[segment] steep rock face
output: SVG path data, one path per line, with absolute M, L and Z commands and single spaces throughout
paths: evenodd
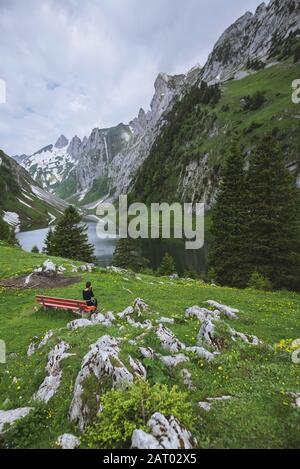
M 272 0 L 269 4 L 263 3 L 259 6 L 254 14 L 248 12 L 240 18 L 226 30 L 217 42 L 204 68 L 202 75 L 202 79 L 208 82 L 218 79 L 225 80 L 235 76 L 236 72 L 244 68 L 249 60 L 251 61 L 256 60 L 266 61 L 270 59 L 276 45 L 281 43 L 286 40 L 290 35 L 299 33 L 300 29 L 300 4 L 299 0 Z
M 119 194 L 127 192 L 136 171 L 149 154 L 150 149 L 159 133 L 160 129 L 163 124 L 162 116 L 170 110 L 175 100 L 180 98 L 195 82 L 199 76 L 201 68 L 195 67 L 186 75 L 171 76 L 166 74 L 159 74 L 155 82 L 155 92 L 148 113 L 141 109 L 137 117 L 131 121 L 129 125 L 120 124 L 116 127 L 105 129 L 95 128 L 89 137 L 84 137 L 82 141 L 77 135 L 69 143 L 66 137 L 62 135 L 54 145 L 49 145 L 32 155 L 22 159 L 22 164 L 37 181 L 45 188 L 64 197 L 76 194 L 79 201 L 84 200 L 85 196 L 93 187 L 94 182 L 101 178 L 105 183 L 107 194 L 112 193 L 116 198 Z
M 148 113 L 141 109 L 137 117 L 127 125 L 121 124 L 110 129 L 94 129 L 89 137 L 80 138 L 76 136 L 68 143 L 66 137 L 61 136 L 55 144 L 44 148 L 34 155 L 21 159 L 22 164 L 42 186 L 64 198 L 71 197 L 83 204 L 89 204 L 110 195 L 115 200 L 120 194 L 129 192 L 134 184 L 137 171 L 149 157 L 151 150 L 164 128 L 174 104 L 187 95 L 193 86 L 203 80 L 210 84 L 227 81 L 232 78 L 239 79 L 251 74 L 262 63 L 268 66 L 284 56 L 290 44 L 300 33 L 300 0 L 271 0 L 268 4 L 262 3 L 254 13 L 247 12 L 225 31 L 217 42 L 203 70 L 198 65 L 185 74 L 173 76 L 165 74 L 159 74 L 155 82 L 155 92 Z M 204 201 L 209 209 L 214 203 L 220 174 L 212 173 L 209 161 L 210 155 L 206 153 L 194 159 L 189 159 L 183 168 L 177 187 L 177 197 L 183 200 L 196 201 Z M 210 122 L 206 122 L 207 132 L 202 135 L 203 139 L 210 139 L 217 133 L 226 135 L 227 129 L 222 127 L 216 129 Z

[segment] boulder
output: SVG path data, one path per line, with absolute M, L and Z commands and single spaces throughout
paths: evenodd
M 60 385 L 62 377 L 62 371 L 60 368 L 60 363 L 62 360 L 74 355 L 74 354 L 65 353 L 71 348 L 68 344 L 62 341 L 53 348 L 50 352 L 48 356 L 48 361 L 46 366 L 46 370 L 48 373 L 48 375 L 40 386 L 37 392 L 33 395 L 33 400 L 42 401 L 40 402 L 48 403 L 51 398 L 55 395 Z
M 71 321 L 71 322 L 67 324 L 67 328 L 71 331 L 73 331 L 77 330 L 81 328 L 90 327 L 94 325 L 91 320 L 85 319 L 79 319 L 77 320 Z
M 134 430 L 132 437 L 132 449 L 173 449 L 171 450 L 180 449 L 192 449 L 196 446 L 196 442 L 193 438 L 190 432 L 185 429 L 176 418 L 172 416 L 168 418 L 159 413 L 155 413 L 149 420 L 147 425 L 151 429 L 151 433 L 147 433 L 142 430 Z
M 112 317 L 115 319 L 113 315 L 111 316 L 112 313 L 107 313 L 104 315 L 101 313 L 94 313 L 96 314 L 92 314 L 91 319 L 83 319 L 85 318 L 75 320 L 69 323 L 68 322 L 67 328 L 72 331 L 73 331 L 77 330 L 81 328 L 92 327 L 98 325 L 102 325 L 106 327 L 111 327 L 112 325 L 112 320 L 111 322 Z
M 197 337 L 197 342 L 200 347 L 202 347 L 205 345 L 211 347 L 215 347 L 214 340 L 215 327 L 214 323 L 210 320 L 206 319 L 202 324 L 201 328 Z
M 238 319 L 237 313 L 239 313 L 239 310 L 237 309 L 232 308 L 228 306 L 220 304 L 212 300 L 207 300 L 206 303 L 215 308 L 227 317 L 228 319 L 233 320 Z
M 27 407 L 23 407 L 25 408 L 20 408 L 6 411 L 0 410 L 0 434 L 2 433 L 6 424 L 11 425 L 21 419 L 28 415 L 33 409 L 34 408 Z
M 188 389 L 192 391 L 195 390 L 195 387 L 192 380 L 192 376 L 190 372 L 186 369 L 182 369 L 184 370 L 181 370 L 181 376 L 183 380 L 185 387 L 186 385 Z
M 210 362 L 216 358 L 219 354 L 219 352 L 214 352 L 212 353 L 208 351 L 204 348 L 195 346 L 196 347 L 187 347 L 186 350 L 188 352 L 195 353 L 198 357 L 207 361 Z
M 147 377 L 147 373 L 145 368 L 142 363 L 138 360 L 136 359 L 135 361 L 130 355 L 129 357 L 129 362 L 130 366 L 134 372 L 135 375 L 145 380 Z
M 78 448 L 80 445 L 80 439 L 71 434 L 64 434 L 59 437 L 57 441 L 57 445 L 62 449 L 67 450 L 72 450 Z
M 174 368 L 178 365 L 189 361 L 189 359 L 186 355 L 182 354 L 177 354 L 179 355 L 171 356 L 165 356 L 159 355 L 157 356 L 162 363 L 169 368 Z
M 69 415 L 72 422 L 78 425 L 79 429 L 83 431 L 90 417 L 90 410 L 87 404 L 83 401 L 84 383 L 87 378 L 92 375 L 96 377 L 100 385 L 102 380 L 107 382 L 107 378 L 110 378 L 112 386 L 117 388 L 130 386 L 133 382 L 134 377 L 124 365 L 119 358 L 119 344 L 121 340 L 108 336 L 102 336 L 96 343 L 92 345 L 90 350 L 83 359 L 82 366 L 75 383 L 73 397 L 70 408 Z
M 156 323 L 161 324 L 159 323 L 174 324 L 175 322 L 175 320 L 171 318 L 163 317 L 159 318 L 157 321 L 156 319 Z
M 140 346 L 139 351 L 143 358 L 152 359 L 156 358 L 155 357 L 155 353 L 153 349 L 149 347 L 147 348 L 141 347 Z
M 198 306 L 194 306 L 186 310 L 186 314 L 185 314 L 187 318 L 195 318 L 202 322 L 208 319 L 212 320 L 213 319 L 219 319 L 220 315 L 219 311 L 211 311 L 205 308 L 202 308 Z
M 131 317 L 128 316 L 127 319 L 128 324 L 133 327 L 137 328 L 146 329 L 148 330 L 152 328 L 153 327 L 151 322 L 150 320 L 146 320 L 142 323 L 134 321 Z
M 160 341 L 164 349 L 167 350 L 172 353 L 177 353 L 185 349 L 185 345 L 178 340 L 173 333 L 173 332 L 162 325 L 160 325 L 156 332 L 156 334 Z
M 138 299 L 135 299 L 133 307 L 135 313 L 139 316 L 140 316 L 146 311 L 149 309 L 149 305 L 144 302 L 145 301 L 140 298 L 136 298 Z
M 230 331 L 232 338 L 234 341 L 238 339 L 239 339 L 248 344 L 256 346 L 262 343 L 256 336 L 254 336 L 238 332 L 233 329 L 230 329 Z
M 48 260 L 43 263 L 43 272 L 48 273 L 56 273 L 57 270 L 57 266 L 52 261 Z
M 35 337 L 33 342 L 29 345 L 29 347 L 27 351 L 27 356 L 32 356 L 36 351 L 37 350 L 41 348 L 47 344 L 49 340 L 53 337 L 54 333 L 51 329 L 50 331 L 47 332 L 42 340 L 39 344 L 37 343 L 38 339 L 38 337 Z
M 127 317 L 128 316 L 132 315 L 134 312 L 134 310 L 132 306 L 127 307 L 123 312 L 122 312 L 118 314 L 118 317 L 121 319 L 123 319 Z
M 287 394 L 294 399 L 294 407 L 299 408 L 300 408 L 300 393 L 296 393 L 291 392 L 287 393 Z
M 207 412 L 211 411 L 213 403 L 218 402 L 224 402 L 228 401 L 232 399 L 232 396 L 221 396 L 223 397 L 208 398 L 204 401 L 198 403 L 198 406 Z

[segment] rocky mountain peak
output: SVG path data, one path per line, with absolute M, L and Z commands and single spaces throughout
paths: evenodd
M 61 135 L 57 141 L 55 145 L 55 148 L 60 149 L 61 149 L 67 146 L 69 143 L 68 139 L 63 135 Z
M 72 138 L 72 139 L 67 150 L 67 153 L 71 155 L 74 159 L 78 159 L 79 155 L 80 155 L 80 151 L 82 143 L 81 139 L 76 135 Z
M 274 49 L 275 44 L 277 46 L 284 42 L 289 36 L 300 32 L 300 0 L 287 0 L 283 1 L 273 0 L 267 5 L 263 3 L 257 7 L 255 14 L 248 12 L 241 17 L 225 31 L 217 42 L 202 72 L 202 79 L 210 83 L 218 78 L 222 81 L 233 78 L 238 71 L 245 70 L 248 61 L 259 60 L 266 63 L 275 60 L 271 53 Z

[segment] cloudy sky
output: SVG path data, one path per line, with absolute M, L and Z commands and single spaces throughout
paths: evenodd
M 136 116 L 140 107 L 148 109 L 153 93 L 154 80 L 159 72 L 183 73 L 196 64 L 204 64 L 215 42 L 223 31 L 227 27 L 247 10 L 254 11 L 260 0 L 49 0 L 0 0 L 0 79 L 5 80 L 7 88 L 7 103 L 0 105 L 0 147 L 10 155 L 25 153 L 29 154 L 50 143 L 54 143 L 62 132 L 69 138 L 76 134 L 82 137 L 89 134 L 94 127 L 108 127 L 122 122 L 127 123 Z

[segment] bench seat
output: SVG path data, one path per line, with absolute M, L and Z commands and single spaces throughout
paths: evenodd
M 95 312 L 97 308 L 94 306 L 88 306 L 85 301 L 76 300 L 61 298 L 56 298 L 38 295 L 35 300 L 42 306 L 46 309 L 55 309 L 70 310 L 74 313 L 82 316 L 84 312 L 85 313 L 91 313 Z

